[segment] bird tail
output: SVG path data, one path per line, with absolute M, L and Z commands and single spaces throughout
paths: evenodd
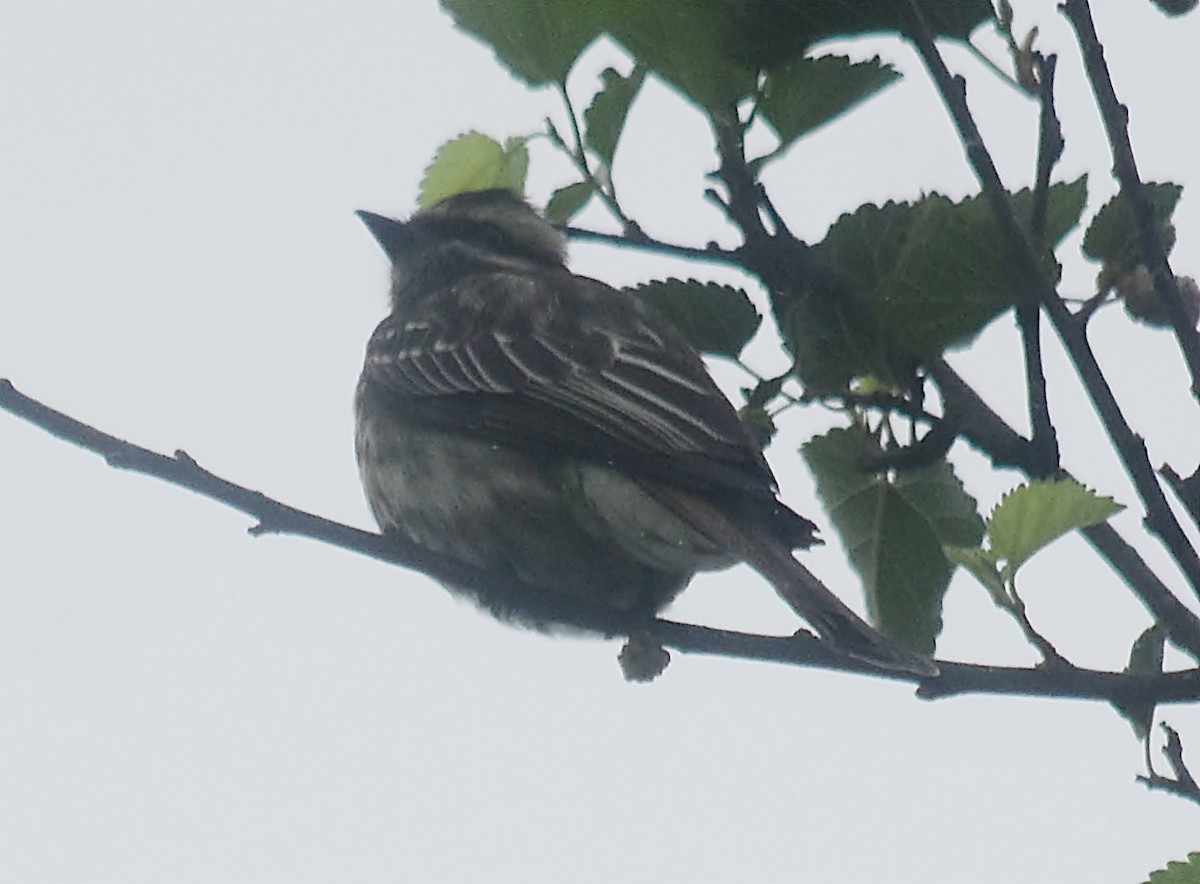
M 937 676 L 939 670 L 932 661 L 901 646 L 867 623 L 846 605 L 794 556 L 769 528 L 756 531 L 759 520 L 752 511 L 736 522 L 714 503 L 685 491 L 658 487 L 652 491 L 655 497 L 669 505 L 674 512 L 710 540 L 744 560 L 769 581 L 783 600 L 815 629 L 821 638 L 846 655 L 880 669 L 923 677 Z

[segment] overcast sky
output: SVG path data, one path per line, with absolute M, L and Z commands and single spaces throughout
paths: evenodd
M 1130 882 L 1199 846 L 1195 808 L 1135 784 L 1142 752 L 1126 724 L 1103 704 L 987 697 L 921 702 L 903 685 L 762 664 L 680 656 L 653 686 L 623 683 L 613 642 L 548 638 L 500 626 L 418 575 L 302 539 L 247 536 L 247 518 L 153 479 L 125 474 L 0 413 L 0 880 L 15 882 L 538 882 L 1045 881 Z M 385 310 L 386 262 L 352 211 L 408 214 L 424 168 L 439 143 L 472 127 L 499 138 L 535 131 L 560 111 L 552 93 L 526 91 L 431 3 L 40 2 L 6 3 L 0 41 L 0 369 L 21 390 L 104 429 L 166 453 L 181 447 L 214 472 L 330 518 L 370 527 L 353 460 L 351 398 L 366 338 Z M 907 46 L 879 41 L 851 47 L 856 55 L 880 53 L 912 75 L 848 119 L 802 142 L 768 180 L 797 234 L 816 241 L 834 218 L 864 202 L 976 190 L 950 126 Z M 1146 178 L 1193 185 L 1199 170 L 1193 91 L 1200 78 L 1198 17 L 1170 22 L 1144 2 L 1099 0 L 1098 19 Z M 650 233 L 684 244 L 733 239 L 701 194 L 713 158 L 704 120 L 667 89 L 652 83 L 635 108 L 616 172 L 626 206 Z M 1077 663 L 1119 668 L 1146 615 L 1075 538 L 1031 566 L 1023 584 L 1032 616 Z M 1115 308 L 1097 318 L 1095 336 L 1128 415 L 1147 435 L 1153 462 L 1196 467 L 1197 412 L 1167 335 L 1128 324 Z M 1061 50 L 1060 101 L 1069 148 L 1059 178 L 1092 171 L 1090 211 L 1112 192 L 1106 146 L 1066 28 L 1050 2 L 1021 2 L 1017 27 L 1040 25 L 1044 50 Z M 959 52 L 952 52 L 1009 185 L 1025 186 L 1033 171 L 1035 108 Z M 948 595 L 942 657 L 1029 665 L 1036 657 L 978 586 L 960 575 Z M 714 625 L 788 633 L 797 623 L 753 573 L 738 570 L 698 580 L 671 615 Z M 1138 533 L 1136 498 L 1116 474 L 1079 387 L 1052 345 L 1053 399 L 1068 467 L 1132 507 L 1117 524 Z M 1021 385 L 1010 320 L 1001 319 L 959 364 L 1009 419 L 1021 421 Z M 797 415 L 771 453 L 788 502 L 825 524 L 794 446 L 832 420 L 818 411 Z M 619 284 L 686 270 L 661 258 L 590 246 L 573 249 L 576 268 Z M 986 509 L 1017 481 L 956 450 L 955 461 Z M 851 604 L 862 606 L 842 551 L 832 543 L 809 561 Z M 1200 220 L 1185 191 L 1174 266 L 1195 274 Z M 568 180 L 566 165 L 536 145 L 530 186 L 538 198 Z M 582 106 L 605 64 L 628 65 L 611 46 L 597 46 L 572 85 Z M 1067 293 L 1086 297 L 1095 272 L 1077 259 L 1077 236 L 1064 247 Z M 1164 713 L 1200 758 L 1200 714 L 1173 707 Z M 786 364 L 766 337 L 750 353 L 763 372 Z M 1143 548 L 1176 588 L 1182 585 L 1152 543 Z M 730 279 L 729 271 L 699 267 L 705 278 Z

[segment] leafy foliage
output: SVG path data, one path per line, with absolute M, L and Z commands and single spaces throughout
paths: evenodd
M 545 211 L 546 216 L 552 223 L 561 224 L 566 223 L 586 205 L 594 193 L 594 187 L 590 182 L 581 181 L 556 189 L 547 204 Z
M 954 569 L 942 550 L 947 545 L 970 546 L 978 543 L 984 529 L 974 504 L 949 464 L 944 461 L 891 478 L 866 472 L 861 467 L 862 455 L 877 447 L 873 437 L 861 428 L 835 429 L 804 444 L 802 452 L 816 480 L 817 492 L 863 583 L 872 620 L 883 631 L 918 653 L 932 654 L 941 626 L 941 604 Z
M 1074 480 L 1032 482 L 1009 492 L 992 513 L 987 525 L 992 557 L 998 562 L 1003 561 L 1005 576 L 1013 574 L 1033 555 L 1066 534 L 1107 520 L 1125 508 L 1109 497 L 1101 497 Z
M 901 384 L 915 363 L 938 356 L 948 348 L 967 344 L 995 317 L 1014 304 L 1025 287 L 1025 279 L 1009 257 L 987 202 L 977 195 L 956 203 L 934 193 L 915 203 L 890 202 L 882 206 L 866 205 L 836 221 L 822 242 L 812 247 L 812 255 L 831 270 L 828 278 L 812 277 L 806 290 L 775 293 L 775 307 L 786 342 L 797 359 L 798 373 L 810 393 L 838 392 L 857 376 L 872 375 Z M 1050 187 L 1045 241 L 1053 249 L 1078 221 L 1086 199 L 1086 178 Z M 1032 193 L 1025 189 L 1012 197 L 1019 217 L 1030 217 Z
M 863 62 L 852 62 L 844 57 L 830 55 L 817 58 L 797 58 L 770 72 L 764 81 L 763 94 L 758 103 L 758 110 L 780 138 L 782 148 L 868 99 L 899 79 L 900 75 L 889 65 L 883 63 L 877 58 Z
M 713 111 L 730 107 L 754 92 L 757 81 L 757 69 L 738 51 L 739 45 L 731 44 L 729 0 L 697 3 L 692 0 L 597 0 L 597 6 L 603 8 L 604 29 L 619 42 L 637 59 L 701 107 Z
M 503 64 L 530 85 L 562 84 L 582 51 L 601 33 L 608 33 L 642 63 L 702 108 L 721 111 L 756 93 L 759 74 L 781 69 L 804 54 L 815 42 L 834 37 L 886 32 L 903 33 L 909 24 L 907 7 L 892 0 L 843 0 L 837 3 L 796 3 L 791 0 L 707 0 L 590 0 L 581 3 L 564 0 L 509 0 L 502 4 L 486 0 L 441 0 L 458 25 L 492 47 Z M 957 0 L 932 6 L 926 11 L 927 23 L 938 35 L 962 39 L 993 14 L 988 0 Z
M 1129 201 L 1123 193 L 1118 193 L 1099 210 L 1089 225 L 1083 241 L 1083 254 L 1104 265 L 1106 277 L 1111 280 L 1143 263 L 1142 251 L 1133 210 Z M 1152 205 L 1154 218 L 1166 240 L 1164 244 L 1169 252 L 1174 240 L 1174 230 L 1169 221 L 1183 191 L 1180 185 L 1166 183 L 1143 184 L 1143 192 Z
M 594 152 L 606 167 L 611 167 L 618 142 L 623 131 L 629 110 L 645 79 L 646 68 L 639 64 L 629 76 L 624 76 L 611 67 L 601 73 L 602 86 L 584 113 L 586 144 Z
M 732 9 L 734 39 L 733 44 L 748 63 L 767 69 L 786 63 L 820 41 L 836 37 L 851 37 L 884 33 L 903 34 L 910 28 L 910 13 L 906 4 L 888 0 L 846 0 L 798 3 L 793 0 L 758 0 L 752 3 L 725 0 Z M 942 37 L 965 40 L 974 29 L 992 17 L 993 11 L 989 0 L 956 0 L 924 4 L 923 12 L 926 23 L 933 33 Z
M 707 353 L 736 359 L 761 324 L 761 317 L 743 290 L 720 284 L 670 278 L 641 285 L 628 290 L 633 294 L 672 322 L 697 349 Z
M 1168 636 L 1165 627 L 1156 623 L 1144 630 L 1132 646 L 1129 661 L 1124 671 L 1129 673 L 1150 674 L 1161 673 L 1163 669 L 1165 644 Z M 1156 706 L 1153 702 L 1144 700 L 1131 700 L 1123 702 L 1114 702 L 1114 707 L 1129 722 L 1138 738 L 1145 741 L 1149 735 Z

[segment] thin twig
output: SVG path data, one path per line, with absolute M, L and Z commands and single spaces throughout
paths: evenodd
M 945 418 L 928 411 L 912 398 L 898 394 L 878 391 L 866 393 L 848 392 L 817 396 L 807 394 L 795 398 L 798 404 L 816 403 L 833 409 L 869 409 L 900 414 L 911 420 L 931 425 L 944 422 Z
M 1028 641 L 1035 646 L 1042 655 L 1044 664 L 1056 668 L 1074 668 L 1073 664 L 1064 657 L 1050 641 L 1036 629 L 1029 618 L 1026 606 L 1023 600 L 1016 592 L 1014 586 L 1010 586 L 1007 593 L 1008 599 L 1005 607 L 1017 621 L 1023 633 Z
M 1191 773 L 1184 761 L 1182 742 L 1177 732 L 1164 722 L 1162 727 L 1167 736 L 1167 742 L 1162 751 L 1175 776 L 1169 777 L 1156 774 L 1151 767 L 1148 774 L 1136 778 L 1150 789 L 1164 791 L 1191 801 L 1200 804 L 1200 786 Z
M 625 230 L 636 226 L 625 214 L 610 191 L 595 176 L 588 161 L 584 142 L 577 115 L 564 83 L 558 83 L 558 90 L 571 125 L 573 145 L 566 145 L 553 125 L 548 125 L 548 133 L 551 140 L 571 159 L 577 170 Z
M 704 248 L 669 243 L 649 237 L 638 229 L 637 235 L 621 234 L 614 234 L 571 226 L 562 226 L 561 230 L 572 239 L 599 242 L 623 248 L 634 248 L 675 257 L 715 262 L 742 268 L 742 260 L 739 250 L 722 249 L 713 242 Z
M 1002 68 L 977 46 L 967 40 L 965 47 L 969 53 L 973 57 L 998 78 L 1023 96 L 1028 98 L 1028 92 L 1016 79 L 1012 74 Z

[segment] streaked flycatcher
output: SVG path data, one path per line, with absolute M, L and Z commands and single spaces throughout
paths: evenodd
M 486 586 L 457 587 L 501 619 L 542 628 L 561 626 L 608 634 L 636 634 L 683 589 L 696 572 L 746 561 L 778 588 L 825 640 L 846 653 L 886 668 L 928 674 L 934 669 L 863 622 L 792 556 L 814 543 L 815 525 L 777 500 L 775 481 L 762 452 L 710 376 L 699 354 L 672 325 L 632 296 L 566 269 L 564 237 L 520 198 L 506 189 L 457 194 L 403 222 L 364 212 L 358 213 L 392 261 L 391 312 L 371 336 L 356 398 L 358 459 L 369 504 L 383 531 L 485 572 Z

